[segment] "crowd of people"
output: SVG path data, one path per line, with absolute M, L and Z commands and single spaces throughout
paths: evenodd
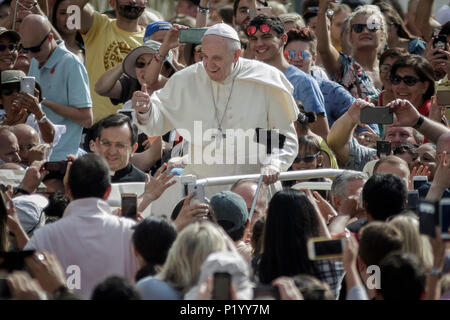
M 298 13 L 290 0 L 178 0 L 173 13 L 166 17 L 149 6 L 147 0 L 110 0 L 111 11 L 99 12 L 86 0 L 0 0 L 0 176 L 11 171 L 24 176 L 19 185 L 1 185 L 0 228 L 0 299 L 191 300 L 229 299 L 338 300 L 450 300 L 450 131 L 447 118 L 450 102 L 450 8 L 446 5 L 433 15 L 433 0 L 409 0 L 406 13 L 397 0 L 304 0 Z M 261 180 L 237 179 L 232 185 L 204 186 L 205 198 L 196 193 L 181 194 L 174 185 L 186 175 L 202 178 L 258 174 Z M 125 208 L 113 209 L 108 202 L 114 184 L 143 184 L 143 194 L 136 194 L 136 216 L 127 218 Z M 337 255 L 313 256 L 311 242 L 315 238 L 342 245 Z M 282 172 L 315 170 L 317 178 L 280 181 Z M 419 208 L 423 202 L 436 208 L 430 232 L 425 233 L 426 221 Z M 165 207 L 148 215 L 143 214 L 164 197 Z M 223 288 L 224 273 L 229 277 L 228 287 Z

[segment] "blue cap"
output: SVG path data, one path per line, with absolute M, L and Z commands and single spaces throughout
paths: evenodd
M 158 21 L 156 22 L 151 23 L 147 26 L 146 31 L 144 37 L 144 42 L 147 42 L 145 41 L 150 40 L 151 35 L 157 31 L 164 30 L 169 30 L 172 28 L 172 24 L 166 21 Z

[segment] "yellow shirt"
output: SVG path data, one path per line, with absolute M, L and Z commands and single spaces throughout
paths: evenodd
M 142 26 L 140 32 L 127 32 L 117 27 L 116 19 L 110 19 L 105 15 L 95 12 L 93 24 L 87 33 L 82 35 L 86 49 L 86 68 L 88 72 L 91 95 L 93 103 L 94 122 L 117 111 L 121 106 L 114 106 L 108 98 L 102 97 L 95 93 L 94 87 L 97 81 L 103 73 L 123 61 L 127 54 L 133 49 L 141 45 L 143 41 L 145 30 Z
M 337 161 L 337 160 L 334 154 L 327 144 L 325 140 L 321 137 L 317 137 L 319 138 L 320 146 L 321 150 L 327 153 L 330 159 L 331 170 L 332 169 L 339 169 L 339 167 Z

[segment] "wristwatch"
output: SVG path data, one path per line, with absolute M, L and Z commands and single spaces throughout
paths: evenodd
M 412 127 L 417 130 L 421 127 L 421 126 L 423 123 L 425 119 L 422 115 L 420 115 L 418 120 L 416 124 Z

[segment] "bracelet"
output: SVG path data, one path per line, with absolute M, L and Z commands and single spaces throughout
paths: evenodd
M 418 130 L 421 126 L 423 123 L 425 119 L 421 114 L 417 122 L 413 127 L 414 129 Z
M 17 187 L 15 187 L 13 191 L 13 194 L 16 195 L 19 193 L 26 195 L 30 195 L 30 192 L 27 191 L 21 188 Z
M 158 63 L 160 63 L 165 60 L 166 56 L 162 56 L 159 52 L 158 50 L 154 56 L 155 61 Z
M 198 11 L 199 13 L 208 14 L 210 12 L 209 8 L 205 8 L 205 7 L 198 6 Z

